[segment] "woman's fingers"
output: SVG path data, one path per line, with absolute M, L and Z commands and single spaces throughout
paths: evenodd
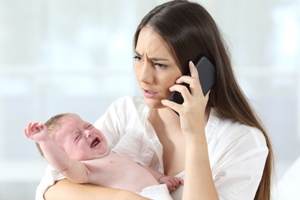
M 201 85 L 199 78 L 198 71 L 194 64 L 190 60 L 189 64 L 189 68 L 191 76 L 183 76 L 176 80 L 177 85 L 178 84 L 182 84 L 185 83 L 189 85 L 191 95 L 199 95 L 203 94 L 203 93 Z
M 203 102 L 205 106 L 207 102 L 208 95 L 206 95 L 207 97 L 204 96 L 203 93 L 199 78 L 198 71 L 193 62 L 189 62 L 189 67 L 191 76 L 182 76 L 176 80 L 176 84 L 171 87 L 170 86 L 170 91 L 173 92 L 179 92 L 182 96 L 184 100 L 183 104 L 182 105 L 166 100 L 162 100 L 162 104 L 172 109 L 178 113 L 180 115 L 184 112 L 190 114 L 191 110 L 195 111 L 195 109 L 199 109 L 199 102 Z M 189 85 L 189 89 L 185 86 L 185 85 Z M 201 105 L 201 109 L 202 111 L 202 107 Z
M 169 100 L 165 99 L 161 101 L 162 104 L 167 107 L 175 111 L 180 115 L 180 107 L 181 105 Z
M 198 72 L 198 71 L 193 62 L 191 60 L 189 63 L 189 69 L 191 73 L 191 77 L 198 79 L 199 79 Z
M 192 94 L 197 94 L 202 95 L 203 93 L 201 85 L 201 79 L 200 81 L 198 71 L 194 64 L 190 61 L 189 63 L 189 67 L 191 74 L 191 76 L 193 79 L 192 83 L 190 85 L 190 89 Z

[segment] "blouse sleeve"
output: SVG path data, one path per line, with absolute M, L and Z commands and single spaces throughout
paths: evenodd
M 94 126 L 102 132 L 105 136 L 110 147 L 110 149 L 115 146 L 118 142 L 121 135 L 121 134 L 125 132 L 123 131 L 126 118 L 125 117 L 125 110 L 123 110 L 124 105 L 124 98 L 121 98 L 116 101 L 112 103 L 104 114 L 95 122 Z
M 138 136 L 144 132 L 144 125 L 141 117 L 144 110 L 145 106 L 141 98 L 125 96 L 120 98 L 112 104 L 108 109 L 95 123 L 95 127 L 99 129 L 105 136 L 108 142 L 111 149 L 118 145 L 120 147 L 120 140 L 126 136 L 126 138 L 130 138 Z
M 268 153 L 268 149 L 263 134 L 258 129 L 243 125 L 234 125 L 226 127 L 223 132 L 222 130 L 223 137 L 215 143 L 214 150 L 214 156 L 210 156 L 211 159 L 214 182 L 219 195 L 219 200 L 253 200 L 260 182 Z
M 147 117 L 147 109 L 142 98 L 136 97 L 122 97 L 110 106 L 106 113 L 95 123 L 95 127 L 97 127 L 106 137 L 112 152 L 125 154 L 132 158 L 136 162 L 142 165 L 150 166 L 156 161 L 156 157 L 154 149 L 150 139 L 145 128 L 145 121 Z

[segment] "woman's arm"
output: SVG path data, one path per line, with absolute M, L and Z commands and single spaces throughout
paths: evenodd
M 135 193 L 129 191 L 117 189 L 109 188 L 86 184 L 77 184 L 65 179 L 62 180 L 57 182 L 46 191 L 44 195 L 44 199 L 47 200 L 64 200 L 68 199 L 77 200 L 87 199 L 92 200 L 121 200 L 119 199 L 126 200 L 147 200 L 148 198 L 143 197 Z
M 208 117 L 209 109 L 207 105 L 209 93 L 204 96 L 199 81 L 197 70 L 193 63 L 189 62 L 189 68 L 191 73 L 191 77 L 187 76 L 183 76 L 177 79 L 176 83 L 187 83 L 190 87 L 190 92 L 181 86 L 175 85 L 170 88 L 171 92 L 176 91 L 180 92 L 184 99 L 184 103 L 180 105 L 168 100 L 163 100 L 162 102 L 165 106 L 169 107 L 179 113 L 181 130 L 184 136 L 186 145 L 185 154 L 185 173 L 183 195 L 182 199 L 187 200 L 218 200 L 218 195 L 214 183 L 210 166 L 207 142 L 206 143 L 205 127 Z
M 189 66 L 190 68 L 192 78 L 189 81 L 191 91 L 191 95 L 188 93 L 186 96 L 185 101 L 187 101 L 187 105 L 184 105 L 186 110 L 180 118 L 180 120 L 182 131 L 185 137 L 186 146 L 185 169 L 185 186 L 183 192 L 183 199 L 193 200 L 192 199 L 198 200 L 203 199 L 218 200 L 218 195 L 214 183 L 210 166 L 208 151 L 208 149 L 205 132 L 205 125 L 207 121 L 208 117 L 209 110 L 210 110 L 207 106 L 209 96 L 209 92 L 206 96 L 203 96 L 203 92 L 199 83 L 199 79 L 196 67 L 190 62 Z
M 198 200 L 203 199 L 218 199 L 218 195 L 213 181 L 212 174 L 209 161 L 208 150 L 205 137 L 202 136 L 206 133 L 202 133 L 198 136 L 192 137 L 186 137 L 186 147 L 185 170 L 185 186 L 183 194 L 183 199 L 193 200 L 192 199 Z

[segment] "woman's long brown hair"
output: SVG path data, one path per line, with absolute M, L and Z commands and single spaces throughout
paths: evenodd
M 181 0 L 175 0 L 160 5 L 155 8 L 145 16 L 138 27 L 134 37 L 134 47 L 136 46 L 140 30 L 147 25 L 151 26 L 168 44 L 177 63 L 181 68 L 182 73 L 186 73 L 189 60 L 195 61 L 200 55 L 204 55 L 216 65 L 216 82 L 211 90 L 208 104 L 217 108 L 219 113 L 224 117 L 228 118 L 232 118 L 244 124 L 258 128 L 264 134 L 269 151 L 261 180 L 255 196 L 255 200 L 270 200 L 271 196 L 271 182 L 273 167 L 273 152 L 270 140 L 265 129 L 248 102 L 245 96 L 238 85 L 234 75 L 228 50 L 217 26 L 215 22 L 208 12 L 199 4 Z

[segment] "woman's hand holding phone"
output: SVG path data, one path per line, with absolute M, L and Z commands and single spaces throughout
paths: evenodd
M 169 101 L 166 100 L 162 101 L 164 105 L 174 110 L 178 114 L 180 115 L 181 127 L 183 133 L 191 132 L 192 133 L 197 132 L 194 130 L 199 130 L 199 125 L 204 123 L 204 117 L 205 110 L 208 100 L 209 95 L 204 95 L 201 85 L 198 73 L 199 72 L 196 67 L 192 62 L 189 62 L 190 76 L 188 75 L 182 76 L 176 80 L 177 84 L 173 85 L 170 89 L 172 92 L 176 92 L 181 95 L 184 100 L 181 104 L 173 101 L 169 99 Z M 199 123 L 201 120 L 203 123 Z M 184 86 L 188 85 L 189 87 Z M 182 84 L 185 83 L 185 85 Z
M 176 82 L 177 84 L 171 87 L 170 89 L 173 93 L 170 95 L 169 100 L 182 105 L 191 95 L 193 96 L 198 94 L 202 94 L 205 96 L 209 96 L 207 94 L 213 85 L 215 81 L 215 77 L 216 75 L 215 70 L 215 66 L 204 56 L 202 56 L 197 60 L 195 65 L 191 62 L 189 62 L 189 66 L 190 72 L 186 75 L 179 78 Z M 179 104 L 177 107 L 175 104 L 171 103 L 169 107 L 175 111 L 175 113 L 179 115 L 179 111 L 180 107 Z M 195 91 L 192 91 L 192 86 L 193 87 L 199 88 L 197 87 L 201 86 L 199 90 L 197 90 L 193 89 Z M 191 81 L 195 78 L 194 82 Z

